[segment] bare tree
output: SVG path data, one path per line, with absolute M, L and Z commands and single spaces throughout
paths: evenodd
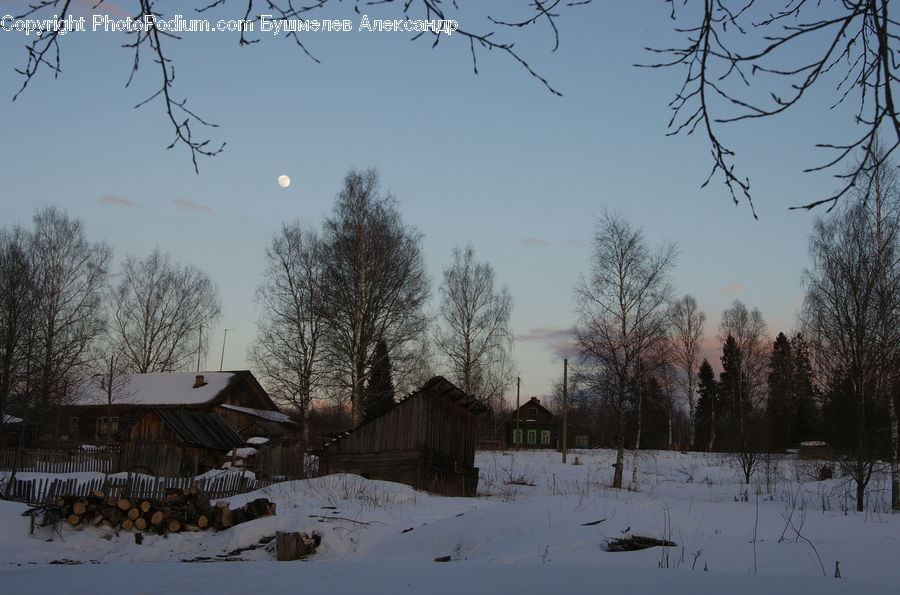
M 102 436 L 107 445 L 113 444 L 115 434 L 118 428 L 116 423 L 113 423 L 113 406 L 126 403 L 133 402 L 135 394 L 128 371 L 122 365 L 122 360 L 111 343 L 107 343 L 108 347 L 96 360 L 103 368 L 103 372 L 96 374 L 87 382 L 78 387 L 79 394 L 74 395 L 77 401 L 83 403 L 93 403 L 106 406 L 106 414 L 105 419 L 98 419 L 96 431 L 98 437 Z
M 345 178 L 331 217 L 325 221 L 323 239 L 323 288 L 327 357 L 350 396 L 354 425 L 362 422 L 364 409 L 364 386 L 370 372 L 376 341 L 384 340 L 391 357 L 425 332 L 427 320 L 422 311 L 428 296 L 428 283 L 420 246 L 420 233 L 403 224 L 392 196 L 380 194 L 378 174 L 373 169 L 363 172 L 351 171 Z
M 739 355 L 736 359 L 736 369 L 732 379 L 734 384 L 733 396 L 735 400 L 731 413 L 735 421 L 735 428 L 738 433 L 733 439 L 743 439 L 748 419 L 755 409 L 761 404 L 760 400 L 764 397 L 768 363 L 766 348 L 769 343 L 766 325 L 759 310 L 755 308 L 751 311 L 739 300 L 735 300 L 730 308 L 724 311 L 720 322 L 719 337 L 724 345 L 729 337 L 733 337 Z
M 509 327 L 513 299 L 507 288 L 495 289 L 494 270 L 488 262 L 476 262 L 474 248 L 470 245 L 464 248 L 453 248 L 453 263 L 444 270 L 440 294 L 441 299 L 440 308 L 442 327 L 437 334 L 437 347 L 448 362 L 451 375 L 465 392 L 489 404 L 493 409 L 501 400 L 512 379 L 509 355 L 512 345 L 512 334 Z
M 676 248 L 668 243 L 653 251 L 647 244 L 642 232 L 634 227 L 622 217 L 606 211 L 601 217 L 594 238 L 594 247 L 589 276 L 581 278 L 575 289 L 579 322 L 576 331 L 583 362 L 597 370 L 594 378 L 604 380 L 616 419 L 617 456 L 613 484 L 613 488 L 621 488 L 625 446 L 625 424 L 629 384 L 634 368 L 655 342 L 665 335 L 668 320 L 667 307 L 673 292 L 668 276 L 676 255 Z
M 30 251 L 34 268 L 35 329 L 30 339 L 33 373 L 33 396 L 31 404 L 35 411 L 55 412 L 56 436 L 60 436 L 60 408 L 82 378 L 87 376 L 92 362 L 91 346 L 103 333 L 105 325 L 101 307 L 110 251 L 104 243 L 92 244 L 86 239 L 80 222 L 51 207 L 38 211 L 35 216 Z
M 878 380 L 881 364 L 880 335 L 878 297 L 879 279 L 874 239 L 865 206 L 855 202 L 828 220 L 818 220 L 810 244 L 811 267 L 805 272 L 806 296 L 803 309 L 803 320 L 807 336 L 811 337 L 815 361 L 823 381 L 834 393 L 839 392 L 848 404 L 847 427 L 840 431 L 848 438 L 846 447 L 850 456 L 846 469 L 855 482 L 857 510 L 863 511 L 866 489 L 873 472 L 878 453 L 875 407 L 878 399 Z
M 123 366 L 136 373 L 161 372 L 186 369 L 193 362 L 200 339 L 201 327 L 208 327 L 219 317 L 220 301 L 217 288 L 205 273 L 193 266 L 174 264 L 169 256 L 156 249 L 144 259 L 130 257 L 125 261 L 115 290 L 111 326 L 112 340 L 119 350 Z
M 21 391 L 27 372 L 28 364 L 26 340 L 32 328 L 34 315 L 33 304 L 33 268 L 28 250 L 29 239 L 26 232 L 18 228 L 10 230 L 0 230 L 0 419 L 6 413 L 12 388 L 18 386 Z M 3 443 L 3 428 L 4 424 L 0 423 L 0 444 Z
M 551 0 L 517 2 L 510 6 L 492 7 L 492 15 L 474 12 L 470 5 L 461 19 L 463 11 L 457 3 L 440 0 L 407 0 L 403 2 L 354 0 L 349 3 L 360 17 L 358 23 L 342 20 L 334 21 L 336 6 L 341 0 L 316 0 L 306 3 L 271 1 L 254 5 L 253 1 L 202 0 L 190 8 L 179 2 L 178 11 L 190 10 L 215 22 L 214 12 L 227 19 L 234 20 L 235 14 L 223 14 L 221 10 L 236 5 L 244 23 L 240 25 L 240 46 L 252 45 L 261 41 L 261 21 L 263 14 L 271 21 L 286 21 L 294 24 L 294 29 L 279 36 L 291 42 L 304 54 L 315 62 L 319 62 L 307 45 L 310 38 L 300 29 L 319 30 L 321 18 L 321 30 L 344 30 L 347 22 L 351 30 L 366 31 L 380 30 L 382 20 L 387 21 L 388 30 L 404 30 L 415 40 L 421 40 L 433 48 L 443 41 L 460 40 L 471 56 L 473 70 L 477 75 L 479 50 L 503 54 L 554 95 L 562 95 L 524 59 L 514 40 L 524 31 L 543 25 L 552 37 L 554 50 L 559 46 L 558 8 L 582 4 Z M 127 86 L 137 77 L 141 66 L 149 63 L 154 65 L 150 71 L 156 79 L 157 89 L 135 107 L 159 101 L 174 138 L 167 148 L 182 146 L 189 150 L 194 168 L 198 168 L 198 157 L 216 156 L 224 149 L 225 143 L 214 142 L 198 131 L 218 126 L 201 117 L 175 89 L 175 67 L 170 46 L 181 38 L 177 34 L 151 25 L 155 21 L 171 19 L 173 15 L 165 13 L 158 0 L 130 0 L 132 19 L 142 25 L 124 33 L 131 39 L 122 46 L 134 54 Z M 25 48 L 27 57 L 25 65 L 16 71 L 23 77 L 17 98 L 41 70 L 51 71 L 55 77 L 62 71 L 60 40 L 65 32 L 52 28 L 31 36 Z M 13 18 L 65 20 L 74 13 L 73 0 L 37 0 Z M 91 6 L 92 11 L 106 12 L 106 6 L 102 1 Z M 424 24 L 432 20 L 430 28 Z
M 667 1 L 685 42 L 677 47 L 650 50 L 664 57 L 649 67 L 679 67 L 686 75 L 669 105 L 673 112 L 669 125 L 670 134 L 702 132 L 711 147 L 713 166 L 704 186 L 717 174 L 721 174 L 734 203 L 745 199 L 753 210 L 749 179 L 740 176 L 735 168 L 735 152 L 721 140 L 721 124 L 769 117 L 786 112 L 823 87 L 834 85 L 833 108 L 846 103 L 862 133 L 840 142 L 821 141 L 817 146 L 833 151 L 822 164 L 805 171 L 825 170 L 851 158 L 854 151 L 861 150 L 864 158 L 849 173 L 836 176 L 843 179 L 841 189 L 829 197 L 808 202 L 798 207 L 808 209 L 823 204 L 833 204 L 864 178 L 867 171 L 885 161 L 900 143 L 900 124 L 892 88 L 897 79 L 897 53 L 891 46 L 897 35 L 897 21 L 888 14 L 889 0 L 864 0 L 830 3 L 784 0 L 780 8 L 759 0 L 686 2 Z M 880 129 L 894 139 L 883 153 L 872 160 Z
M 673 304 L 670 310 L 670 315 L 673 332 L 672 341 L 672 355 L 674 364 L 680 369 L 681 375 L 677 377 L 680 387 L 684 393 L 688 404 L 690 424 L 689 436 L 690 448 L 694 449 L 695 414 L 696 410 L 695 392 L 696 388 L 697 372 L 700 362 L 700 352 L 702 344 L 704 323 L 706 318 L 705 313 L 700 311 L 695 298 L 691 295 L 686 295 Z
M 878 280 L 877 299 L 878 307 L 878 356 L 880 363 L 878 370 L 878 392 L 887 403 L 890 427 L 891 505 L 893 511 L 900 511 L 900 416 L 898 412 L 898 396 L 895 392 L 898 386 L 898 367 L 900 363 L 900 281 L 900 189 L 896 169 L 890 160 L 885 160 L 881 146 L 877 143 L 869 165 L 865 169 L 866 183 L 861 185 L 854 198 L 864 208 L 872 239 Z
M 262 309 L 258 323 L 257 338 L 248 355 L 257 367 L 267 387 L 277 399 L 295 406 L 303 420 L 303 438 L 306 445 L 310 444 L 309 423 L 310 405 L 316 389 L 320 387 L 324 375 L 321 339 L 324 331 L 323 314 L 323 268 L 321 243 L 315 233 L 304 229 L 298 220 L 282 226 L 266 250 L 267 266 L 256 296 L 257 302 Z

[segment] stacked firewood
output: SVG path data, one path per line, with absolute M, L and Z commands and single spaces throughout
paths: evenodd
M 182 489 L 168 487 L 163 500 L 108 497 L 101 491 L 96 491 L 86 497 L 63 495 L 54 503 L 60 513 L 57 518 L 63 518 L 73 527 L 92 526 L 106 526 L 111 528 L 161 534 L 183 531 L 194 531 L 212 528 L 221 530 L 246 521 L 275 514 L 275 504 L 263 498 L 257 499 L 240 508 L 231 509 L 228 502 L 220 502 L 211 507 L 209 496 L 194 487 Z

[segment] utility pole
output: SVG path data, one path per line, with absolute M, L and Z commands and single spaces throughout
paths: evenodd
M 197 372 L 200 372 L 201 363 L 202 343 L 202 323 L 199 327 L 198 338 L 198 351 L 197 356 L 198 354 L 197 365 Z
M 224 331 L 222 350 L 220 361 L 220 365 L 219 372 L 221 372 L 223 367 L 225 348 L 227 338 L 227 334 L 230 329 L 226 328 Z
M 520 377 L 517 376 L 516 410 L 516 429 L 514 433 L 514 444 L 516 449 L 519 449 L 522 441 L 522 438 L 520 426 Z M 519 439 L 517 443 L 515 438 L 517 435 Z
M 568 406 L 567 389 L 568 385 L 567 380 L 568 364 L 568 360 L 564 358 L 563 387 L 563 416 L 562 439 L 562 462 L 564 465 L 567 461 L 567 426 Z

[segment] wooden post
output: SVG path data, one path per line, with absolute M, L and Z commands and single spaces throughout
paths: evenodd
M 567 461 L 567 421 L 568 409 L 567 386 L 567 380 L 568 360 L 564 358 L 563 389 L 563 416 L 562 439 L 562 462 L 564 465 Z

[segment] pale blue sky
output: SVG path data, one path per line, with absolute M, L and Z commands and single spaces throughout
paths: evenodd
M 711 164 L 703 138 L 666 137 L 667 105 L 682 74 L 634 68 L 633 63 L 651 60 L 642 47 L 674 43 L 667 8 L 662 1 L 598 2 L 561 19 L 561 49 L 551 54 L 552 36 L 540 27 L 516 46 L 565 96 L 553 97 L 514 63 L 497 52 L 479 54 L 480 76 L 473 75 L 467 46 L 457 35 L 434 50 L 400 32 L 307 33 L 310 48 L 323 62 L 312 63 L 287 41 L 262 34 L 262 43 L 240 49 L 235 33 L 190 33 L 168 45 L 176 64 L 177 95 L 188 95 L 190 107 L 221 126 L 210 134 L 229 143 L 221 156 L 201 160 L 197 175 L 184 148 L 165 149 L 171 137 L 159 103 L 133 109 L 157 84 L 149 57 L 132 88 L 124 88 L 132 58 L 120 33 L 74 33 L 63 38 L 63 71 L 56 81 L 45 70 L 15 103 L 9 101 L 21 82 L 12 69 L 24 65 L 24 35 L 0 31 L 0 95 L 4 126 L 0 157 L 4 186 L 0 199 L 4 225 L 27 222 L 36 208 L 51 203 L 82 219 L 91 238 L 111 243 L 118 263 L 127 254 L 144 255 L 156 246 L 207 271 L 222 289 L 223 316 L 214 334 L 208 368 L 217 368 L 223 328 L 230 328 L 224 368 L 246 368 L 245 350 L 255 334 L 254 292 L 263 264 L 263 250 L 282 222 L 297 217 L 317 227 L 330 208 L 348 169 L 377 167 L 385 187 L 397 196 L 404 219 L 424 233 L 423 247 L 435 290 L 454 246 L 472 242 L 479 258 L 490 261 L 515 298 L 513 328 L 520 338 L 514 349 L 526 396 L 545 394 L 561 368 L 552 337 L 573 324 L 571 289 L 588 262 L 596 216 L 604 205 L 621 211 L 653 241 L 676 241 L 681 252 L 673 276 L 678 293 L 693 293 L 708 315 L 707 334 L 715 336 L 720 313 L 736 298 L 762 310 L 772 334 L 793 328 L 813 215 L 787 211 L 788 206 L 824 196 L 837 186 L 830 174 L 801 174 L 826 156 L 812 148 L 814 142 L 839 140 L 847 131 L 847 119 L 828 110 L 829 95 L 811 95 L 794 113 L 768 121 L 731 126 L 722 132 L 752 183 L 759 220 L 754 222 L 746 205 L 734 206 L 718 179 L 700 190 Z M 338 6 L 320 18 L 360 18 Z M 15 12 L 24 2 L 0 0 L 0 13 Z M 290 174 L 294 184 L 284 190 L 275 183 L 278 174 Z M 236 5 L 216 13 L 231 19 L 243 16 Z M 370 19 L 384 8 L 370 7 Z

